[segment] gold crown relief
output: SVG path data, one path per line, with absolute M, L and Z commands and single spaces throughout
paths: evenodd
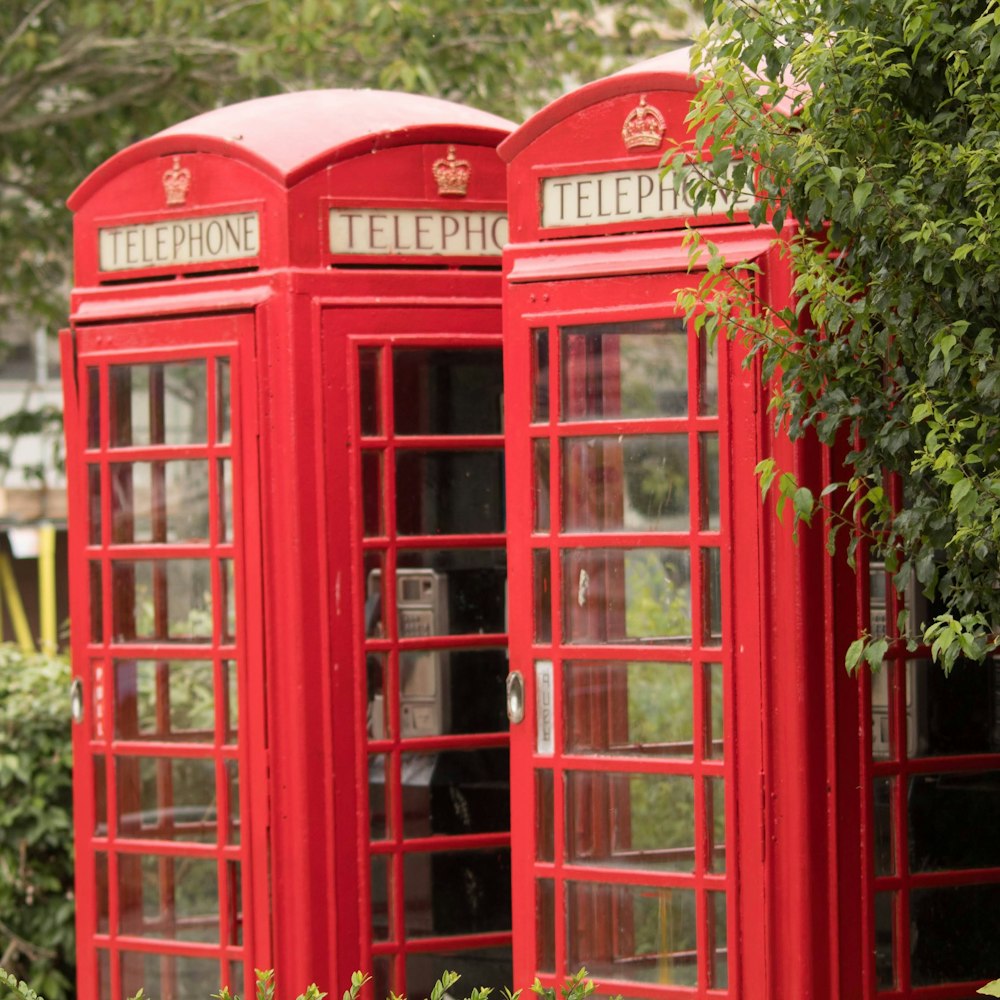
M 167 205 L 181 205 L 185 203 L 191 179 L 191 170 L 180 167 L 180 156 L 173 156 L 173 166 L 165 171 L 162 178 Z
M 646 96 L 642 94 L 639 105 L 626 116 L 622 129 L 622 136 L 627 149 L 651 147 L 656 149 L 660 146 L 665 129 L 665 118 L 658 109 L 646 103 Z
M 466 196 L 471 170 L 469 162 L 457 159 L 454 146 L 449 145 L 446 157 L 436 160 L 432 165 L 432 171 L 438 187 L 438 195 Z

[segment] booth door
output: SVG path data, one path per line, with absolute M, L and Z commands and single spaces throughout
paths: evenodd
M 516 285 L 509 294 L 505 344 L 511 622 L 510 710 L 516 722 L 511 731 L 515 981 L 558 985 L 584 965 L 604 993 L 657 997 L 725 995 L 734 978 L 733 925 L 736 886 L 731 859 L 733 786 L 729 712 L 733 647 L 730 578 L 732 532 L 729 483 L 726 358 L 693 333 L 675 302 L 676 291 L 694 284 L 693 278 L 658 275 Z
M 401 307 L 330 313 L 330 324 L 347 330 L 351 438 L 356 444 L 351 475 L 356 483 L 355 589 L 363 622 L 356 649 L 358 714 L 364 720 L 358 752 L 361 811 L 361 967 L 372 970 L 376 995 L 427 996 L 444 969 L 460 972 L 464 986 L 509 986 L 511 974 L 509 741 L 503 688 L 507 670 L 502 358 L 499 309 L 493 304 L 478 309 Z
M 73 525 L 72 578 L 74 689 L 74 763 L 80 998 L 120 1000 L 141 989 L 158 1000 L 210 995 L 223 984 L 243 994 L 254 928 L 245 918 L 255 852 L 247 822 L 251 771 L 247 729 L 263 732 L 247 693 L 253 682 L 253 604 L 259 571 L 248 540 L 254 536 L 252 431 L 246 429 L 254 320 L 249 315 L 76 329 L 74 342 L 66 337 L 67 435 Z

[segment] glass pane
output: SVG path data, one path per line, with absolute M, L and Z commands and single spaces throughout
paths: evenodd
M 364 573 L 366 591 L 365 604 L 365 637 L 378 639 L 386 636 L 383 615 L 383 609 L 385 605 L 384 590 L 384 553 L 377 551 L 369 551 L 364 553 Z
M 241 861 L 228 861 L 226 865 L 227 889 L 228 896 L 227 900 L 229 924 L 229 944 L 239 946 L 243 944 L 243 926 L 244 920 L 243 913 L 242 874 Z
M 724 704 L 723 667 L 721 663 L 704 664 L 704 688 L 708 701 L 705 714 L 705 744 L 704 752 L 707 759 L 724 759 Z
M 95 821 L 94 835 L 100 837 L 107 836 L 108 830 L 108 808 L 106 758 L 102 753 L 93 756 L 94 797 Z
M 700 398 L 699 412 L 703 415 L 713 415 L 718 413 L 718 345 L 716 341 L 710 345 L 706 337 L 702 336 L 699 340 L 698 347 L 700 371 L 700 383 L 699 390 Z
M 395 348 L 393 352 L 393 384 L 395 432 L 400 435 L 437 434 L 502 434 L 502 413 L 503 375 L 501 350 L 491 348 Z
M 89 512 L 88 541 L 89 545 L 98 545 L 102 544 L 101 469 L 100 465 L 89 465 L 87 469 L 88 477 L 88 508 Z
M 484 933 L 511 930 L 510 849 L 490 848 L 479 850 L 416 852 L 404 855 L 404 923 L 407 936 L 417 938 L 430 936 Z M 441 955 L 435 955 L 435 980 L 445 966 L 440 966 Z
M 567 752 L 579 754 L 622 754 L 690 758 L 693 752 L 693 678 L 690 664 L 682 662 L 573 661 L 563 664 L 565 737 Z
M 228 844 L 240 844 L 242 823 L 240 800 L 239 766 L 237 760 L 225 760 L 225 773 L 228 799 L 229 819 L 229 828 L 227 840 Z
M 726 833 L 725 810 L 725 784 L 723 778 L 708 778 L 705 783 L 705 804 L 707 812 L 705 825 L 709 841 L 708 848 L 708 870 L 722 874 L 726 869 Z
M 545 422 L 549 420 L 549 351 L 548 330 L 544 328 L 532 329 L 533 364 L 532 422 Z
M 896 894 L 884 893 L 875 893 L 875 968 L 876 986 L 880 989 L 892 989 L 896 986 L 895 949 L 895 916 Z
M 554 814 L 554 778 L 551 770 L 536 770 L 535 775 L 535 843 L 536 859 L 540 861 L 551 862 L 555 859 Z
M 537 532 L 548 532 L 550 528 L 550 444 L 547 438 L 533 440 L 534 468 L 534 489 L 533 493 L 534 513 L 533 530 Z
M 112 463 L 111 467 L 112 501 L 112 541 L 117 544 L 132 543 L 205 541 L 209 540 L 209 466 L 207 461 L 193 460 L 179 460 L 167 462 Z
M 101 411 L 99 385 L 99 369 L 94 367 L 88 367 L 87 372 L 87 448 L 95 449 L 100 447 L 100 415 Z
M 112 561 L 113 613 L 114 641 L 121 642 L 139 639 L 166 638 L 184 641 L 210 640 L 212 636 L 212 613 L 210 564 L 208 560 L 179 559 L 173 560 Z
M 554 882 L 549 879 L 538 879 L 536 883 L 536 941 L 538 972 L 555 972 L 555 926 L 556 914 Z
M 222 357 L 218 357 L 215 362 L 216 366 L 217 386 L 216 402 L 217 422 L 217 439 L 219 443 L 228 443 L 231 439 L 231 388 L 230 359 Z
M 384 654 L 368 652 L 366 656 L 367 724 L 367 734 L 369 739 L 376 740 L 391 738 L 392 731 L 389 708 L 389 700 L 386 696 L 388 680 L 387 672 L 388 666 L 387 659 Z
M 231 643 L 235 641 L 237 628 L 236 597 L 236 592 L 234 576 L 234 563 L 232 559 L 220 559 L 220 564 L 222 595 L 221 605 L 224 613 L 222 625 L 222 642 Z
M 104 852 L 95 852 L 94 858 L 95 862 L 95 888 L 96 922 L 97 933 L 104 934 L 109 933 L 109 880 L 108 855 Z
M 140 988 L 144 995 L 159 1000 L 169 997 L 182 998 L 208 996 L 218 991 L 221 975 L 220 962 L 216 959 L 197 958 L 185 956 L 171 956 L 152 953 L 121 952 L 121 978 L 123 996 L 132 997 Z
M 228 965 L 228 978 L 225 978 L 222 985 L 227 986 L 231 996 L 243 997 L 245 995 L 244 990 L 245 977 L 244 964 L 241 962 L 231 962 L 226 964 Z
M 376 537 L 384 535 L 383 476 L 382 478 L 383 456 L 382 451 L 364 451 L 361 456 L 362 464 L 362 487 L 363 529 L 365 537 Z
M 909 853 L 911 872 L 957 869 L 1000 867 L 1000 838 L 984 835 L 985 831 L 1000 829 L 1000 771 L 917 775 L 910 778 L 908 784 L 907 807 L 909 822 Z
M 568 531 L 690 531 L 688 445 L 686 435 L 639 435 L 623 437 L 619 435 L 610 437 L 566 438 L 562 440 L 563 510 L 564 527 Z
M 213 666 L 211 662 L 191 660 L 179 661 L 117 660 L 115 664 L 115 734 L 117 739 L 128 740 L 142 739 L 210 743 L 214 741 L 215 709 Z
M 910 900 L 911 944 L 911 978 L 914 986 L 925 986 L 952 981 L 987 980 L 996 977 L 996 943 L 1000 936 L 1000 883 L 912 890 Z
M 896 874 L 894 842 L 894 792 L 896 779 L 892 777 L 873 779 L 874 869 L 876 876 L 886 876 Z
M 687 360 L 687 333 L 684 322 L 680 318 L 566 327 L 562 331 L 562 419 L 567 420 L 686 416 L 688 405 Z
M 216 799 L 215 762 L 211 759 L 183 758 L 118 757 L 116 761 L 119 834 L 127 838 L 202 841 L 214 841 L 216 837 Z
M 694 837 L 694 785 L 692 777 L 681 775 L 627 774 L 607 772 L 575 772 L 566 773 L 566 858 L 576 863 L 619 868 L 673 871 L 693 871 L 695 862 Z
M 238 741 L 239 727 L 239 703 L 238 680 L 238 668 L 236 662 L 223 660 L 222 665 L 223 690 L 225 699 L 223 727 L 225 744 L 234 744 Z
M 371 859 L 370 875 L 371 879 L 371 925 L 372 941 L 386 941 L 391 939 L 393 926 L 391 905 L 393 898 L 390 881 L 391 875 L 390 857 L 386 855 L 372 854 Z
M 406 959 L 406 992 L 411 997 L 429 997 L 435 983 L 445 969 L 457 972 L 467 992 L 475 986 L 485 986 L 491 988 L 494 996 L 499 997 L 503 988 L 511 983 L 513 973 L 510 947 L 492 947 L 475 946 L 465 950 L 436 951 L 425 953 L 408 953 Z M 385 992 L 374 994 L 379 997 L 387 996 Z M 458 986 L 458 991 L 462 992 L 463 988 Z
M 895 730 L 889 710 L 889 699 L 891 687 L 890 680 L 894 669 L 887 663 L 871 673 L 870 687 L 872 750 L 872 757 L 876 760 L 888 759 L 894 755 L 895 741 Z
M 400 637 L 435 635 L 478 634 L 503 634 L 505 630 L 506 554 L 503 548 L 398 550 L 397 595 Z
M 89 573 L 90 637 L 90 642 L 99 643 L 103 642 L 103 588 L 102 584 L 103 578 L 102 565 L 100 561 L 94 560 L 89 563 Z
M 231 541 L 233 537 L 232 504 L 232 490 L 233 486 L 232 473 L 232 461 L 226 458 L 217 462 L 219 518 L 219 541 Z
M 205 443 L 207 439 L 206 418 L 206 363 L 203 359 L 181 362 L 148 365 L 110 366 L 111 447 L 143 446 L 159 444 L 180 445 Z
M 533 553 L 534 583 L 534 629 L 535 641 L 539 643 L 550 643 L 552 636 L 551 567 L 551 557 L 548 549 L 535 549 Z
M 508 729 L 505 688 L 507 669 L 507 658 L 505 649 L 462 649 L 404 651 L 400 653 L 400 725 L 402 738 L 486 732 L 500 732 Z
M 465 751 L 445 751 L 437 753 L 406 753 L 401 756 L 401 774 L 403 809 L 403 836 L 408 839 L 436 835 L 457 835 L 507 831 L 510 827 L 509 754 L 505 747 Z
M 404 535 L 463 534 L 500 533 L 504 530 L 504 499 L 503 452 L 499 450 L 443 451 L 397 451 L 396 459 L 397 530 Z
M 379 436 L 382 432 L 381 397 L 381 350 L 376 348 L 361 348 L 359 353 L 360 412 L 361 436 Z
M 119 897 L 121 932 L 128 935 L 188 941 L 219 942 L 219 904 L 217 862 L 207 859 L 124 855 L 119 857 Z
M 706 646 L 718 646 L 722 640 L 722 607 L 721 556 L 720 550 L 716 548 L 702 549 L 703 597 L 703 641 Z
M 596 643 L 643 641 L 691 642 L 690 553 L 683 549 L 636 549 L 588 549 L 564 550 L 562 554 L 564 625 L 565 641 Z
M 715 433 L 699 435 L 701 452 L 701 526 L 703 530 L 719 531 L 720 527 L 720 483 L 719 460 L 719 435 Z
M 697 986 L 696 908 L 694 890 L 637 885 L 613 885 L 571 882 L 567 884 L 568 966 L 574 970 L 584 965 L 596 981 L 604 978 L 646 983 Z
M 110 956 L 109 952 L 103 949 L 98 949 L 97 953 L 98 971 L 98 996 L 99 1000 L 111 1000 L 111 971 Z
M 373 996 L 380 998 L 387 998 L 393 985 L 399 990 L 401 984 L 395 980 L 392 969 L 395 963 L 391 956 L 373 956 L 372 962 Z M 431 991 L 427 990 L 425 994 L 429 997 Z
M 994 753 L 1000 752 L 1000 660 L 993 658 L 981 663 L 959 660 L 947 677 L 937 665 L 928 660 L 907 662 L 907 716 L 909 753 L 916 757 Z
M 711 984 L 714 989 L 726 989 L 728 985 L 728 962 L 726 896 L 725 892 L 708 892 L 709 907 L 711 954 L 710 968 Z
M 369 798 L 370 838 L 374 841 L 386 840 L 390 834 L 390 822 L 388 786 L 387 781 L 388 774 L 387 770 L 390 759 L 387 754 L 370 754 L 368 760 L 369 784 L 368 788 Z

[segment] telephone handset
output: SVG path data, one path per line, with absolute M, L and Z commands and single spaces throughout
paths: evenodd
M 450 697 L 447 650 L 406 650 L 399 653 L 400 730 L 403 738 L 443 735 L 450 727 Z M 448 635 L 448 576 L 431 569 L 415 568 L 398 568 L 396 572 L 398 633 L 401 639 Z M 369 717 L 372 738 L 382 738 L 382 721 L 384 717 L 381 693 L 370 694 Z M 366 607 L 380 601 L 382 590 L 381 569 L 374 569 L 369 574 L 367 584 L 368 597 Z M 382 615 L 366 614 L 370 620 Z

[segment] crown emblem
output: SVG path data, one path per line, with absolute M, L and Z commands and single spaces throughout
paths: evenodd
M 470 164 L 466 161 L 457 159 L 454 146 L 449 145 L 446 157 L 436 160 L 432 165 L 432 171 L 438 187 L 438 195 L 466 196 L 471 170 Z
M 641 95 L 639 104 L 626 116 L 622 129 L 622 137 L 628 150 L 649 147 L 656 148 L 660 146 L 665 128 L 665 121 L 661 111 L 647 104 L 645 95 Z
M 181 205 L 185 203 L 191 179 L 191 171 L 180 166 L 180 156 L 173 156 L 173 166 L 163 173 L 163 183 L 167 205 Z

